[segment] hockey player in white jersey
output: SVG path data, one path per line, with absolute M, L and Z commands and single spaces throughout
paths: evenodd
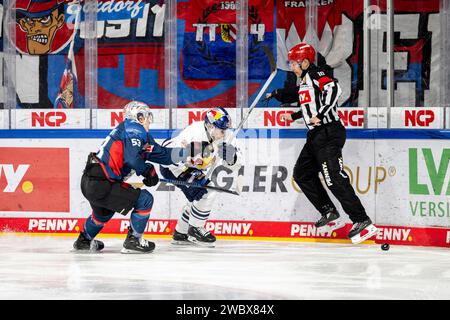
M 227 111 L 221 107 L 211 109 L 207 112 L 203 121 L 194 122 L 183 130 L 178 136 L 166 141 L 161 145 L 171 148 L 191 146 L 191 156 L 187 160 L 176 165 L 165 166 L 161 165 L 160 171 L 164 178 L 199 183 L 203 185 L 212 183 L 205 175 L 215 162 L 219 161 L 218 165 L 223 165 L 235 171 L 241 167 L 241 155 L 234 141 L 226 142 L 232 134 L 229 129 L 231 125 L 231 119 Z M 192 243 L 203 246 L 214 247 L 216 238 L 213 234 L 205 229 L 205 225 L 210 213 L 216 197 L 217 191 L 201 188 L 182 186 L 177 186 L 184 194 L 188 200 L 174 230 L 172 244 L 187 244 Z

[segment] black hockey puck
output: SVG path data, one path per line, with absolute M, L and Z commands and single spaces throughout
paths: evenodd
M 385 243 L 381 245 L 381 249 L 384 251 L 388 251 L 390 247 L 390 245 L 386 243 Z

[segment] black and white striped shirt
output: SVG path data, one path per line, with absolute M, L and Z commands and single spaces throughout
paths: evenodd
M 323 70 L 312 64 L 304 73 L 300 85 L 295 87 L 297 91 L 297 99 L 300 103 L 300 110 L 292 114 L 293 121 L 303 117 L 308 130 L 312 130 L 316 127 L 309 124 L 311 118 L 316 117 L 320 119 L 322 124 L 341 121 L 337 112 L 338 103 L 337 102 L 339 97 L 342 93 L 340 86 L 336 80 L 326 74 Z M 278 89 L 273 92 L 273 96 L 278 100 L 284 102 L 295 102 L 293 100 L 295 95 L 293 89 L 295 88 L 291 86 L 282 89 Z

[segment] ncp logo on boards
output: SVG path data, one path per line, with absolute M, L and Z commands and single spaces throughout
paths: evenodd
M 339 117 L 341 118 L 343 122 L 345 127 L 364 127 L 364 110 L 338 110 Z
M 53 212 L 69 212 L 69 202 L 69 149 L 65 148 L 18 148 L 6 147 L 0 149 L 0 211 L 30 211 Z
M 435 116 L 435 112 L 432 110 L 405 110 L 404 113 L 404 126 L 407 127 L 428 127 L 432 124 L 436 117 Z
M 264 121 L 264 127 L 272 126 L 276 127 L 278 126 L 283 127 L 287 126 L 288 128 L 294 120 L 282 120 L 281 116 L 284 115 L 291 114 L 294 112 L 292 111 L 287 111 L 271 110 L 267 110 L 269 111 L 264 111 L 263 117 Z
M 205 119 L 205 116 L 208 110 L 204 110 L 206 111 L 188 111 L 188 125 L 192 124 L 194 122 L 201 121 Z
M 67 114 L 61 111 L 49 111 L 47 112 L 32 112 L 31 115 L 31 126 L 34 127 L 59 127 L 64 123 L 66 122 L 67 118 Z

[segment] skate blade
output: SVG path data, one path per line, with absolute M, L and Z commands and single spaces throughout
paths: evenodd
M 129 250 L 131 249 L 122 248 L 120 252 L 123 254 L 146 254 L 150 253 L 154 251 L 154 249 L 150 251 L 142 252 L 144 251 Z
M 102 250 L 98 251 L 100 250 L 81 249 L 71 249 L 70 252 L 76 254 L 101 254 L 102 252 Z
M 183 246 L 191 246 L 192 244 L 192 243 L 186 240 L 183 241 L 173 240 L 171 242 L 172 245 Z
M 366 230 L 367 232 L 364 236 L 360 236 L 360 234 L 356 235 L 355 236 L 351 238 L 352 243 L 354 244 L 358 244 L 368 239 L 374 235 L 378 232 L 378 228 L 377 227 L 373 225 L 370 225 L 363 230 Z
M 189 242 L 197 246 L 202 247 L 211 247 L 211 248 L 215 247 L 215 242 L 211 243 L 207 243 L 198 241 L 195 237 L 193 237 L 189 236 L 188 239 Z
M 343 228 L 345 225 L 344 221 L 341 221 L 343 220 L 339 218 L 321 227 L 318 227 L 317 230 L 321 232 L 330 232 Z

